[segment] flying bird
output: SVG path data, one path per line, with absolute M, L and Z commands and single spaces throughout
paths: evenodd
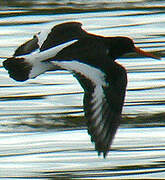
M 67 22 L 56 25 L 48 30 L 42 31 L 34 35 L 32 39 L 26 42 L 17 48 L 13 56 L 4 61 L 3 65 L 6 70 L 8 70 L 9 76 L 17 81 L 24 81 L 39 76 L 47 71 L 58 70 L 66 70 L 72 73 L 76 79 L 77 79 L 84 90 L 84 100 L 83 98 L 85 116 L 87 119 L 88 132 L 91 137 L 91 141 L 95 143 L 95 148 L 99 155 L 102 154 L 106 157 L 120 123 L 122 110 L 125 96 L 127 81 L 127 74 L 125 68 L 114 60 L 127 53 L 136 52 L 142 55 L 157 59 L 161 59 L 160 58 L 148 52 L 146 52 L 135 46 L 133 40 L 127 37 L 118 36 L 116 37 L 106 37 L 89 33 L 82 28 L 82 24 L 79 22 Z

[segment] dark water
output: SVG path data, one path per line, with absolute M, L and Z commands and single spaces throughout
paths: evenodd
M 149 58 L 139 57 L 135 54 L 121 58 L 117 61 L 127 68 L 129 81 L 127 91 L 126 101 L 123 112 L 124 120 L 118 132 L 111 151 L 106 159 L 98 157 L 87 133 L 85 129 L 82 104 L 83 93 L 82 89 L 75 79 L 67 72 L 49 72 L 36 78 L 23 83 L 16 82 L 8 77 L 7 73 L 2 66 L 3 59 L 1 59 L 0 76 L 0 135 L 1 139 L 0 144 L 0 178 L 18 177 L 22 179 L 27 177 L 44 179 L 53 178 L 106 178 L 164 178 L 165 163 L 165 139 L 164 129 L 165 89 L 165 63 L 164 59 L 165 41 L 165 1 L 129 1 L 125 0 L 121 1 L 116 1 L 0 1 L 0 56 L 11 56 L 16 48 L 22 43 L 31 38 L 35 32 L 36 33 L 42 29 L 47 29 L 55 24 L 67 21 L 79 21 L 83 23 L 83 27 L 90 32 L 107 36 L 129 36 L 133 38 L 137 45 L 145 50 L 155 53 L 162 56 L 162 61 L 154 60 Z M 143 128 L 136 128 L 143 125 Z

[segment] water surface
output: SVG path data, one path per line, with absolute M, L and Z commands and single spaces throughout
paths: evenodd
M 11 56 L 20 44 L 33 37 L 33 35 L 41 30 L 49 28 L 55 24 L 67 21 L 79 21 L 83 23 L 83 27 L 90 32 L 106 36 L 128 36 L 133 38 L 137 46 L 162 56 L 162 61 L 141 57 L 134 54 L 128 55 L 118 59 L 119 63 L 126 67 L 129 81 L 127 91 L 126 100 L 123 112 L 124 119 L 118 132 L 111 151 L 106 159 L 97 156 L 86 130 L 85 122 L 83 116 L 83 90 L 70 73 L 63 71 L 49 72 L 36 78 L 23 83 L 17 82 L 9 78 L 7 72 L 2 66 L 3 58 L 0 60 L 0 133 L 1 139 L 0 144 L 1 148 L 0 153 L 0 177 L 18 177 L 22 178 L 31 177 L 44 179 L 61 177 L 72 178 L 147 178 L 164 178 L 164 140 L 165 78 L 164 44 L 165 38 L 164 24 L 165 14 L 164 8 L 165 2 L 161 1 L 131 1 L 119 1 L 8 1 L 4 1 L 0 9 L 0 56 Z

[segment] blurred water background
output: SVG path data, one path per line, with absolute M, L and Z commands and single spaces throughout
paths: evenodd
M 11 56 L 16 48 L 21 44 L 33 37 L 33 35 L 41 30 L 49 28 L 56 24 L 68 21 L 79 21 L 83 23 L 83 28 L 90 32 L 106 36 L 128 36 L 134 39 L 138 47 L 161 56 L 162 60 L 160 61 L 149 58 L 137 56 L 136 53 L 116 60 L 127 68 L 129 81 L 127 89 L 126 101 L 123 112 L 123 120 L 120 128 L 117 134 L 111 151 L 106 159 L 97 156 L 86 130 L 86 124 L 83 114 L 83 105 L 82 107 L 83 90 L 71 74 L 65 71 L 49 72 L 36 78 L 23 83 L 17 82 L 9 78 L 7 72 L 2 66 L 3 57 L 0 62 L 0 154 L 0 178 L 39 179 L 60 179 L 64 178 L 68 179 L 77 178 L 89 179 L 124 178 L 165 178 L 165 132 L 164 122 L 165 116 L 165 63 L 164 59 L 165 41 L 165 1 L 157 0 L 94 0 L 83 1 L 55 0 L 36 0 L 32 1 L 24 0 L 4 0 L 0 2 L 0 56 Z

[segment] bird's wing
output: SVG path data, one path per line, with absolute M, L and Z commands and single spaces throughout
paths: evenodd
M 91 142 L 92 140 L 95 144 L 95 149 L 100 153 L 98 154 L 103 153 L 104 158 L 106 156 L 112 143 L 112 141 L 119 125 L 120 125 L 122 107 L 123 107 L 124 100 L 127 81 L 127 78 L 125 70 L 119 65 L 115 63 L 115 65 L 116 69 L 111 72 L 110 73 L 105 75 L 105 85 L 94 85 L 91 81 L 91 86 L 93 87 L 87 90 L 84 87 L 85 91 L 84 100 L 84 106 L 85 116 L 87 117 L 88 121 L 88 132 L 91 136 Z M 80 78 L 79 81 L 81 81 Z
M 84 106 L 85 116 L 87 117 L 88 121 L 88 132 L 91 136 L 91 141 L 95 142 L 95 148 L 98 152 L 98 154 L 102 153 L 105 158 L 107 154 L 111 145 L 116 132 L 120 124 L 122 108 L 123 106 L 126 88 L 127 80 L 126 70 L 116 63 L 115 62 L 116 69 L 111 72 L 110 73 L 105 75 L 106 77 L 106 85 L 104 86 L 96 85 L 91 88 L 87 91 L 85 89 L 84 102 Z
M 99 154 L 103 153 L 104 158 L 108 152 L 113 139 L 117 129 L 120 123 L 122 109 L 124 100 L 127 81 L 127 77 L 125 69 L 120 65 L 114 62 L 112 63 L 107 72 L 101 70 L 101 69 L 93 67 L 84 63 L 77 61 L 71 60 L 73 61 L 52 61 L 56 65 L 73 73 L 83 88 L 85 92 L 84 97 L 84 105 L 85 115 L 88 121 L 88 132 L 91 136 L 91 141 L 95 143 L 95 148 Z
M 56 25 L 51 28 L 42 31 L 33 36 L 33 38 L 20 46 L 16 49 L 14 55 L 12 56 L 19 56 L 28 54 L 32 53 L 36 51 L 38 52 L 46 50 L 54 47 L 60 44 L 62 44 L 68 41 L 70 41 L 74 39 L 77 39 L 82 35 L 86 33 L 81 27 L 82 24 L 78 22 L 66 22 L 68 23 L 64 23 Z

